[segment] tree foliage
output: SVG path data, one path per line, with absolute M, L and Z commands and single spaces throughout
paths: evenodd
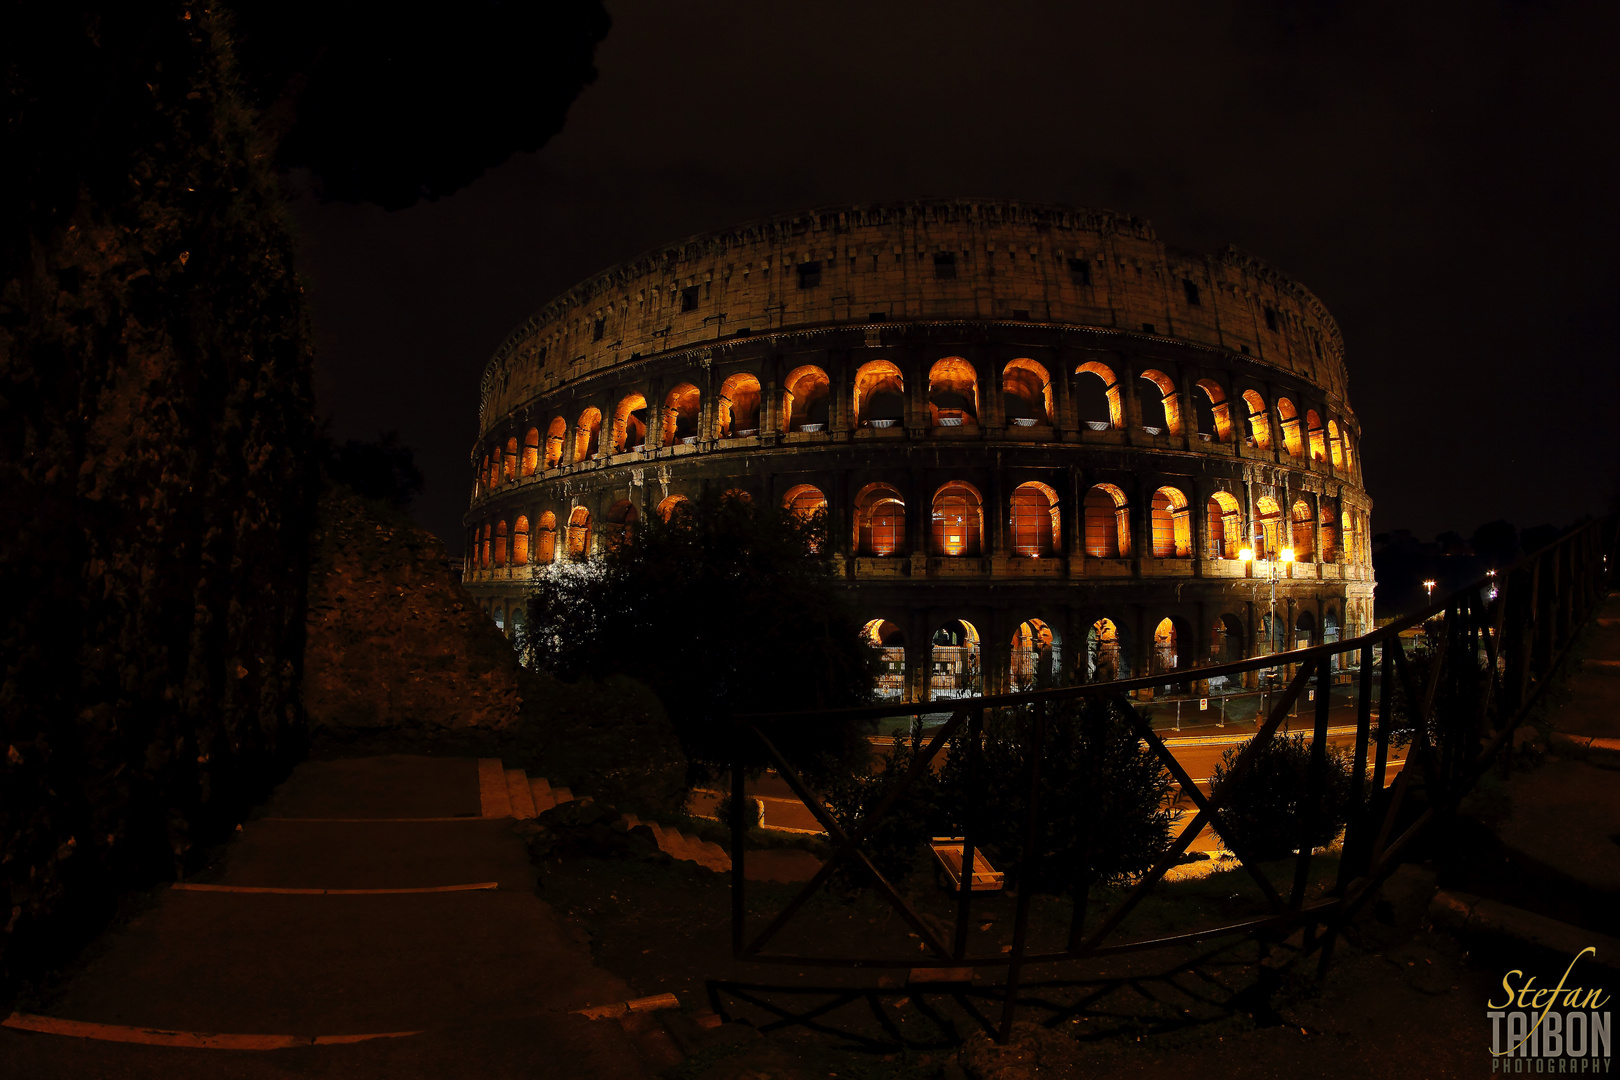
M 1242 847 L 1254 858 L 1262 860 L 1286 858 L 1300 846 L 1302 817 L 1311 812 L 1314 825 L 1305 838 L 1312 848 L 1331 844 L 1350 814 L 1352 762 L 1340 748 L 1328 747 L 1321 786 L 1313 790 L 1310 780 L 1311 745 L 1302 733 L 1289 736 L 1274 736 L 1240 769 L 1236 763 L 1249 742 L 1229 748 L 1212 773 L 1212 796 L 1225 802 L 1214 823 L 1218 833 L 1231 845 Z
M 594 562 L 560 562 L 545 573 L 529 607 L 524 646 L 534 664 L 568 681 L 626 673 L 650 685 L 664 703 L 692 762 L 725 768 L 739 744 L 727 718 L 734 714 L 845 707 L 869 703 L 877 671 L 878 651 L 860 638 L 861 623 L 848 607 L 829 558 L 824 516 L 809 520 L 728 495 L 715 495 L 682 505 L 668 520 L 643 521 Z M 783 751 L 803 762 L 850 759 L 864 745 L 855 726 L 782 724 L 771 732 Z M 754 764 L 765 760 L 748 739 L 742 744 Z
M 454 192 L 515 153 L 536 150 L 561 129 L 568 107 L 595 77 L 594 50 L 610 28 L 601 0 L 554 0 L 543 4 L 514 0 L 473 0 L 447 7 L 383 4 L 374 0 L 234 0 L 237 48 L 251 92 L 278 140 L 277 165 L 312 170 L 324 195 L 344 201 L 370 201 L 392 211 Z

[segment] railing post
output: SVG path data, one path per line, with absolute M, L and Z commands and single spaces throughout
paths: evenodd
M 971 890 L 976 854 L 974 839 L 975 833 L 971 817 L 977 805 L 983 752 L 982 743 L 984 710 L 982 706 L 974 709 L 970 717 L 967 744 L 967 759 L 965 780 L 968 797 L 963 808 L 962 826 L 963 844 L 961 877 L 952 957 L 959 961 L 965 958 L 971 918 Z
M 738 731 L 732 765 L 730 815 L 732 868 L 731 873 L 732 940 L 733 959 L 742 959 L 745 947 L 746 896 L 745 855 L 746 831 L 744 808 L 746 769 L 743 747 L 744 733 Z M 753 734 L 751 726 L 746 734 Z
M 1033 704 L 1028 747 L 1027 782 L 1028 802 L 1025 839 L 1019 873 L 1018 893 L 1015 912 L 1014 935 L 1006 982 L 1006 991 L 997 1041 L 1004 1043 L 1010 1038 L 1016 1010 L 1016 1003 L 1023 957 L 1026 950 L 1029 908 L 1039 867 L 1039 791 L 1041 758 L 1044 750 L 1045 702 L 1036 700 Z
M 1324 656 L 1315 666 L 1316 691 L 1315 712 L 1307 798 L 1302 810 L 1299 831 L 1299 848 L 1296 861 L 1294 882 L 1289 907 L 1295 914 L 1301 910 L 1308 882 L 1309 869 L 1312 853 L 1312 836 L 1320 816 L 1318 801 L 1324 787 L 1328 717 L 1328 696 L 1324 691 L 1329 680 L 1329 662 Z

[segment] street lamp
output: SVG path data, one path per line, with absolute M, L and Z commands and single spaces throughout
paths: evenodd
M 1422 581 L 1427 593 L 1428 598 L 1432 601 L 1432 594 L 1437 582 L 1433 579 L 1427 579 Z
M 1269 636 L 1268 649 L 1273 652 L 1277 651 L 1275 647 L 1276 641 L 1275 615 L 1277 568 L 1277 563 L 1290 564 L 1295 560 L 1295 550 L 1290 547 L 1283 547 L 1278 553 L 1277 558 L 1267 560 L 1270 593 L 1268 615 Z M 1239 551 L 1239 560 L 1248 563 L 1256 561 L 1256 550 L 1251 547 L 1245 547 Z

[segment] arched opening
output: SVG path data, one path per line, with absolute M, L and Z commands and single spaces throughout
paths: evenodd
M 529 428 L 525 436 L 521 466 L 521 476 L 528 477 L 534 475 L 539 465 L 540 449 L 540 434 L 537 428 Z
M 790 488 L 784 496 L 783 505 L 792 515 L 804 521 L 812 520 L 817 514 L 825 512 L 828 507 L 827 499 L 819 488 L 808 484 L 801 484 Z
M 507 559 L 507 541 L 508 529 L 507 522 L 503 520 L 496 525 L 494 537 L 493 558 L 493 565 L 498 568 L 505 566 Z
M 502 467 L 503 479 L 509 481 L 517 478 L 519 466 L 519 448 L 517 439 L 514 435 L 508 439 L 506 444 Z
M 1193 395 L 1198 413 L 1198 432 L 1222 443 L 1231 441 L 1231 417 L 1224 390 L 1214 379 L 1204 379 L 1195 384 L 1202 393 Z
M 491 458 L 486 454 L 479 469 L 478 479 L 480 484 L 486 491 L 495 486 L 497 477 L 490 464 Z
M 536 561 L 541 564 L 549 564 L 554 560 L 556 552 L 556 535 L 557 521 L 554 513 L 546 510 L 539 519 L 536 541 Z
M 929 373 L 928 398 L 932 425 L 938 427 L 956 427 L 977 425 L 978 389 L 975 369 L 961 357 L 950 357 L 934 362 Z
M 1283 545 L 1283 524 L 1281 511 L 1277 502 L 1269 496 L 1260 496 L 1256 503 L 1256 516 L 1255 559 L 1273 559 L 1278 557 Z
M 1141 397 L 1143 428 L 1149 434 L 1179 434 L 1181 430 L 1180 403 L 1173 381 L 1161 371 L 1150 369 L 1141 373 L 1140 379 L 1151 385 L 1152 390 L 1143 390 Z
M 903 422 L 905 414 L 904 382 L 899 368 L 889 360 L 874 360 L 863 365 L 857 370 L 854 382 L 854 411 L 858 425 L 882 428 L 895 426 Z
M 585 507 L 576 507 L 571 511 L 567 531 L 567 553 L 570 558 L 581 559 L 588 557 L 590 553 L 590 513 Z
M 1128 636 L 1124 627 L 1107 618 L 1101 618 L 1091 625 L 1087 634 L 1087 681 L 1092 682 L 1107 682 L 1131 677 L 1130 653 L 1128 647 Z
M 954 620 L 937 629 L 932 636 L 930 690 L 932 699 L 971 696 L 982 692 L 981 653 L 979 635 L 975 627 L 965 620 Z
M 830 420 L 831 388 L 828 376 L 820 367 L 806 365 L 795 369 L 787 376 L 783 410 L 785 429 L 790 432 L 818 432 L 827 430 Z
M 1362 560 L 1360 518 L 1347 508 L 1342 511 L 1340 538 L 1343 553 L 1342 561 L 1353 564 L 1359 564 Z
M 1244 645 L 1245 635 L 1242 623 L 1235 615 L 1223 614 L 1217 618 L 1211 633 L 1210 663 L 1214 665 L 1236 662 L 1245 658 L 1244 653 Z
M 1154 492 L 1151 507 L 1151 539 L 1154 558 L 1189 558 L 1191 554 L 1191 540 L 1188 502 L 1184 494 L 1176 488 L 1165 486 Z
M 1271 420 L 1263 397 L 1256 391 L 1251 389 L 1244 392 L 1242 397 L 1247 410 L 1248 444 L 1263 450 L 1270 450 L 1272 443 Z
M 689 505 L 689 501 L 685 495 L 674 494 L 665 498 L 656 506 L 656 512 L 660 520 L 667 522 L 673 513 L 678 511 L 680 507 Z
M 506 622 L 504 606 L 497 605 L 490 610 L 490 614 L 493 622 L 497 629 L 504 635 L 506 631 Z
M 687 444 L 696 443 L 699 434 L 700 404 L 700 393 L 697 387 L 689 383 L 681 383 L 669 391 L 665 398 L 661 445 L 669 446 L 679 442 Z
M 1039 618 L 1020 623 L 1012 636 L 1010 672 L 1012 688 L 1019 690 L 1048 687 L 1056 684 L 1061 667 L 1061 640 L 1051 627 Z
M 1057 492 L 1048 485 L 1037 482 L 1026 482 L 1015 489 L 1011 498 L 1012 551 L 1015 556 L 1034 558 L 1049 557 L 1056 553 L 1061 542 L 1059 506 Z
M 574 452 L 574 461 L 584 461 L 596 456 L 600 448 L 600 432 L 602 420 L 600 411 L 594 407 L 589 407 L 582 413 L 576 426 Z
M 523 607 L 521 603 L 512 608 L 510 619 L 511 624 L 509 637 L 513 642 L 515 647 L 522 649 L 526 653 L 530 650 L 530 645 L 525 639 L 524 633 L 526 624 Z M 520 663 L 527 663 L 527 657 L 520 658 Z
M 863 638 L 880 650 L 880 668 L 876 689 L 878 699 L 897 699 L 903 696 L 905 687 L 905 672 L 904 635 L 897 625 L 884 619 L 872 619 L 863 626 Z
M 955 557 L 977 557 L 981 554 L 983 522 L 982 500 L 976 489 L 964 482 L 949 482 L 935 493 L 932 503 L 931 548 L 936 555 Z
M 758 434 L 761 391 L 758 378 L 750 372 L 735 373 L 724 381 L 719 394 L 717 418 L 719 437 L 746 437 Z
M 1244 535 L 1240 505 L 1235 497 L 1228 492 L 1216 491 L 1206 503 L 1208 550 L 1207 557 L 1214 559 L 1237 559 L 1243 544 Z
M 1089 489 L 1083 501 L 1084 536 L 1086 551 L 1089 556 L 1101 558 L 1129 557 L 1130 551 L 1128 508 L 1124 492 L 1112 484 L 1098 484 Z
M 1282 428 L 1285 451 L 1290 455 L 1297 457 L 1303 456 L 1303 447 L 1298 417 L 1293 403 L 1287 397 L 1278 397 L 1277 402 L 1277 411 Z
M 1029 358 L 1017 358 L 1008 363 L 1002 375 L 1003 407 L 1009 425 L 1025 427 L 1051 427 L 1054 408 L 1050 376 L 1044 366 Z
M 1314 515 L 1311 507 L 1304 499 L 1296 501 L 1291 510 L 1292 526 L 1292 542 L 1295 560 L 1303 562 L 1312 561 L 1315 555 L 1314 532 L 1315 534 Z
M 1167 617 L 1159 622 L 1155 629 L 1150 665 L 1150 674 L 1164 674 L 1176 671 L 1180 666 L 1181 657 L 1180 653 L 1181 635 L 1174 620 Z
M 482 533 L 481 556 L 480 564 L 482 568 L 487 569 L 491 567 L 492 549 L 492 542 L 491 538 L 492 526 L 487 523 L 483 526 Z
M 1335 420 L 1330 419 L 1327 423 L 1328 441 L 1331 463 L 1336 468 L 1342 468 L 1344 464 L 1344 458 L 1339 428 Z
M 1341 432 L 1343 460 L 1345 470 L 1349 471 L 1353 470 L 1353 462 L 1352 439 L 1350 432 L 1347 428 Z
M 1323 612 L 1322 627 L 1322 644 L 1332 644 L 1339 642 L 1340 632 L 1340 624 L 1334 610 L 1330 608 Z M 1336 671 L 1340 669 L 1341 663 L 1349 654 L 1333 654 L 1330 660 L 1330 671 Z
M 1120 389 L 1113 370 L 1100 362 L 1091 361 L 1077 367 L 1075 385 L 1076 403 L 1080 421 L 1088 430 L 1101 431 L 1124 428 L 1123 409 Z
M 512 562 L 514 566 L 526 566 L 529 562 L 529 522 L 526 516 L 520 516 L 514 521 L 512 551 Z
M 905 506 L 903 498 L 895 488 L 884 484 L 873 484 L 863 489 L 856 499 L 857 523 L 857 548 L 861 555 L 877 557 L 892 556 L 903 552 L 905 544 Z
M 604 531 L 604 538 L 608 545 L 615 547 L 630 540 L 634 526 L 639 516 L 635 506 L 627 500 L 619 500 L 612 505 L 607 513 Z
M 1306 424 L 1311 460 L 1323 463 L 1326 459 L 1325 433 L 1322 427 L 1320 417 L 1313 408 L 1306 411 Z
M 1298 649 L 1308 648 L 1314 644 L 1314 638 L 1316 627 L 1316 621 L 1312 612 L 1308 610 L 1301 610 L 1297 616 L 1294 629 L 1293 648 Z
M 1340 552 L 1340 540 L 1339 531 L 1336 525 L 1339 516 L 1337 500 L 1323 499 L 1321 515 L 1322 519 L 1321 536 L 1321 562 L 1332 563 L 1338 560 Z
M 548 470 L 556 467 L 560 464 L 566 437 L 567 424 L 563 417 L 559 416 L 550 421 L 546 438 L 543 462 L 543 468 Z
M 647 401 L 643 395 L 637 393 L 626 395 L 615 407 L 611 437 L 612 452 L 617 453 L 643 449 L 646 443 L 647 425 Z

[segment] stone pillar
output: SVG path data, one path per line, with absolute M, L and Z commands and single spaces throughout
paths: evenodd
M 984 675 L 985 693 L 989 695 L 1010 693 L 1011 638 L 1016 624 L 1012 622 L 1005 609 L 997 608 L 991 610 L 987 628 L 981 631 L 981 659 Z
M 1009 553 L 1006 532 L 1009 493 L 998 453 L 992 463 L 985 495 L 985 511 L 987 527 L 983 539 L 983 556 L 987 558 L 1005 559 Z
M 828 359 L 832 366 L 828 420 L 828 430 L 835 433 L 834 438 L 840 441 L 849 437 L 849 433 L 854 429 L 856 420 L 853 407 L 852 362 L 849 352 L 845 350 L 837 359 L 830 354 Z

